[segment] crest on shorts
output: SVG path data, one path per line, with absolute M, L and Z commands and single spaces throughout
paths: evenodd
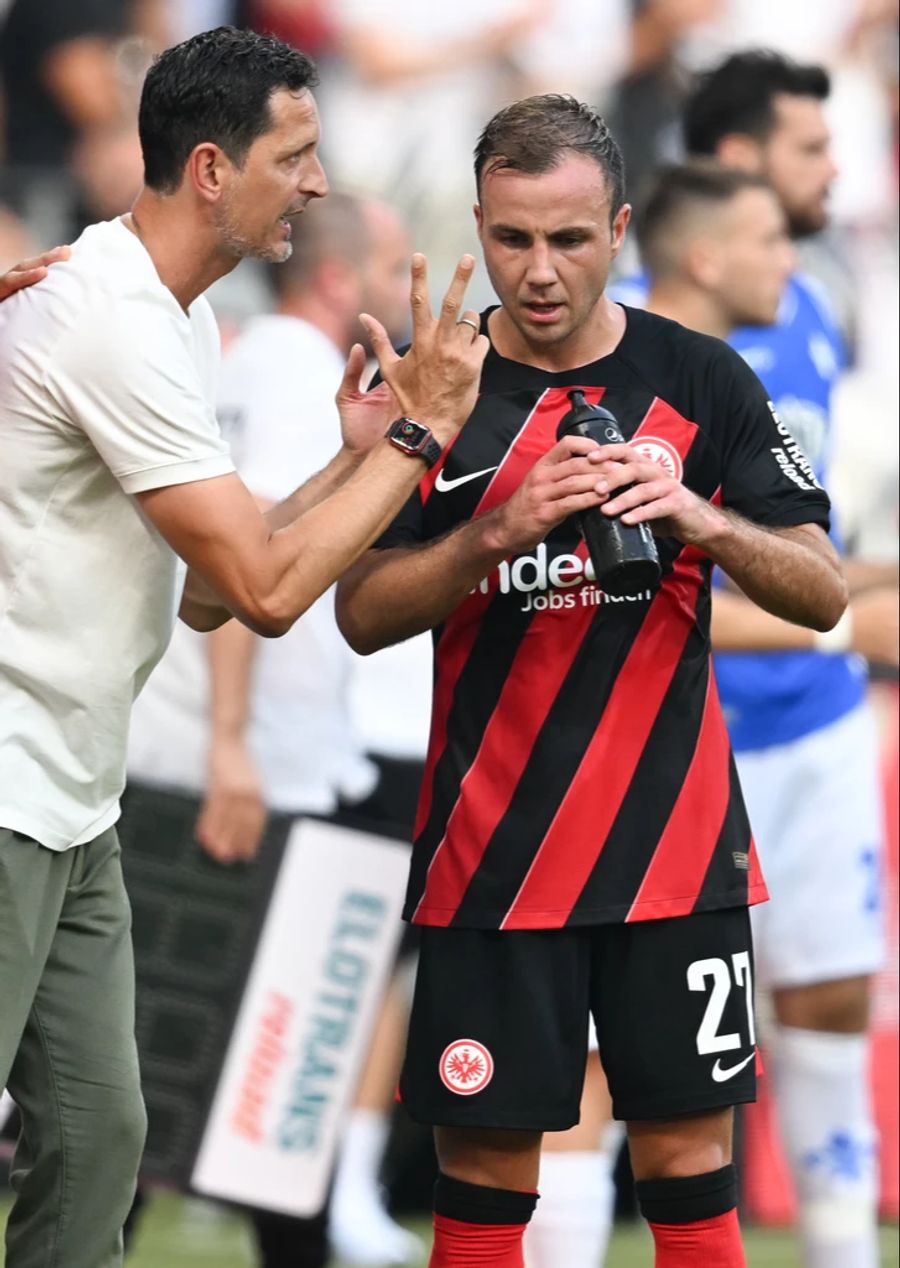
M 484 1090 L 491 1081 L 494 1071 L 494 1063 L 492 1055 L 484 1045 L 476 1041 L 468 1039 L 460 1039 L 447 1046 L 440 1059 L 439 1071 L 442 1082 L 453 1093 L 464 1096 L 473 1095 Z
M 644 457 L 659 464 L 671 476 L 678 480 L 683 478 L 683 464 L 681 456 L 677 449 L 668 441 L 658 437 L 641 435 L 630 443 L 631 447 Z

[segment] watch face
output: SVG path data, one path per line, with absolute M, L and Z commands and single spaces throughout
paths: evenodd
M 415 451 L 427 443 L 430 433 L 428 428 L 410 419 L 404 419 L 397 420 L 392 429 L 392 437 L 405 448 Z

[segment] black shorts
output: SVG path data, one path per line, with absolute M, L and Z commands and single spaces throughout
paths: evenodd
M 663 1119 L 755 1100 L 756 1073 L 750 920 L 747 908 L 735 908 L 664 920 L 539 931 L 501 931 L 422 927 L 419 965 L 400 1095 L 414 1120 L 429 1124 L 560 1131 L 577 1123 L 588 1047 L 589 1013 L 594 1017 L 601 1059 L 610 1087 L 616 1119 Z

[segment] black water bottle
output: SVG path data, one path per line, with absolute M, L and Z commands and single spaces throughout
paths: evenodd
M 579 526 L 586 542 L 598 584 L 606 594 L 617 597 L 637 594 L 655 588 L 659 583 L 661 572 L 655 540 L 648 524 L 625 525 L 619 517 L 608 517 L 597 507 L 577 514 Z M 588 404 L 581 389 L 568 392 L 573 407 L 560 422 L 557 432 L 558 440 L 569 434 L 587 436 L 602 444 L 626 443 L 615 416 L 604 407 Z

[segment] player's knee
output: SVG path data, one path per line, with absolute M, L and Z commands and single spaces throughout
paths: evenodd
M 713 1113 L 679 1119 L 628 1123 L 628 1134 L 632 1168 L 637 1180 L 689 1177 L 720 1171 L 732 1162 L 732 1134 L 733 1112 L 727 1109 Z
M 435 1130 L 436 1150 L 441 1172 L 456 1179 L 473 1184 L 491 1187 L 515 1189 L 532 1186 L 536 1180 L 540 1157 L 541 1133 L 532 1131 L 508 1131 L 467 1127 L 440 1127 Z

